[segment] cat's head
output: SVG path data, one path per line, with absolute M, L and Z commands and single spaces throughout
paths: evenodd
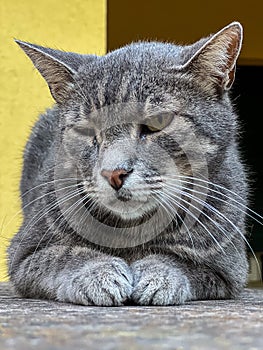
M 82 197 L 82 204 L 102 222 L 114 227 L 135 227 L 155 217 L 152 227 L 157 225 L 165 216 L 164 226 L 181 211 L 185 214 L 189 199 L 182 197 L 185 189 L 192 186 L 190 179 L 194 177 L 210 177 L 212 172 L 216 172 L 228 146 L 233 141 L 235 128 L 235 118 L 227 93 L 234 81 L 236 62 L 241 48 L 242 36 L 242 26 L 235 21 L 217 33 L 188 46 L 178 46 L 171 44 L 152 42 L 144 42 L 134 43 L 112 52 L 102 57 L 63 52 L 20 41 L 16 41 L 29 57 L 48 83 L 51 93 L 57 103 L 60 116 L 60 130 L 57 135 L 58 159 L 58 177 L 72 178 L 77 179 L 77 185 Z

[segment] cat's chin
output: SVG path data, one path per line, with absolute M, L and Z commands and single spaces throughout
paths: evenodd
M 142 217 L 151 215 L 151 214 L 154 210 L 154 208 L 148 208 L 148 210 L 143 209 L 145 210 L 129 211 L 130 210 L 123 211 L 119 211 L 111 210 L 112 214 L 117 217 L 125 221 L 128 221 L 135 220 L 133 221 L 140 220 Z
M 90 214 L 96 219 L 101 222 L 109 226 L 116 227 L 130 227 L 139 225 L 147 221 L 155 214 L 159 207 L 151 203 L 145 203 L 134 201 L 130 201 L 129 204 L 118 204 L 119 201 L 114 203 L 107 203 L 106 206 L 104 202 L 96 206 L 96 209 L 89 210 Z
M 123 202 L 119 200 L 115 200 L 108 203 L 102 203 L 103 207 L 105 207 L 111 212 L 115 215 L 123 219 L 128 220 L 140 218 L 142 216 L 147 215 L 147 213 L 152 211 L 156 205 L 153 205 L 153 204 L 149 202 L 144 203 L 146 202 L 136 201 L 132 200 L 128 202 Z

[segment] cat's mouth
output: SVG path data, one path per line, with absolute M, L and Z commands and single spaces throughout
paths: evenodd
M 130 190 L 125 188 L 122 188 L 115 193 L 116 198 L 122 202 L 127 202 L 132 200 L 133 196 Z
M 115 199 L 114 197 L 109 200 L 105 201 L 99 201 L 98 199 L 88 198 L 84 190 L 80 191 L 82 199 L 83 204 L 93 218 L 97 219 L 97 220 L 106 225 L 118 228 L 131 227 L 139 225 L 148 221 L 158 211 L 158 206 L 145 199 L 140 201 L 134 198 L 131 191 L 127 189 L 123 188 L 115 193 Z M 80 186 L 83 188 L 81 184 Z

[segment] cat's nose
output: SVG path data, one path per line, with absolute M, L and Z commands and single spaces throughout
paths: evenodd
M 101 171 L 101 175 L 105 178 L 106 178 L 109 183 L 115 190 L 119 190 L 123 185 L 125 178 L 133 171 L 127 171 L 123 169 L 119 169 L 111 171 L 112 170 L 105 170 L 105 169 Z

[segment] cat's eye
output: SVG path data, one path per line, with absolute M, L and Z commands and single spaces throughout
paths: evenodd
M 165 113 L 156 116 L 152 116 L 146 119 L 146 121 L 145 125 L 147 128 L 148 132 L 157 132 L 162 130 L 170 124 L 173 118 L 173 115 L 169 113 Z
M 84 127 L 80 126 L 75 126 L 74 129 L 74 131 L 78 134 L 82 136 L 89 137 L 95 137 L 96 135 L 95 129 L 93 128 Z

